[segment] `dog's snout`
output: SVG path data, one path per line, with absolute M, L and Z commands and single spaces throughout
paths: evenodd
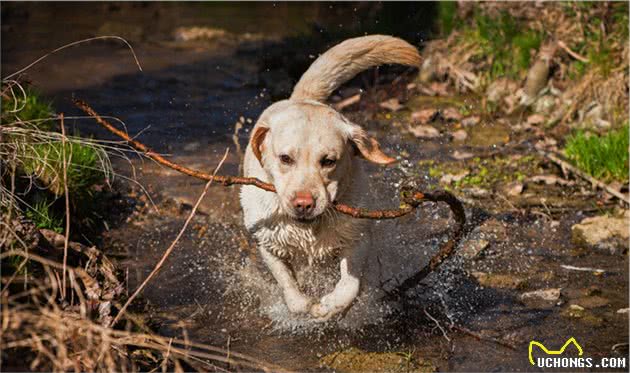
M 297 192 L 292 200 L 292 204 L 296 211 L 301 214 L 308 214 L 312 212 L 315 207 L 315 200 L 312 194 L 308 192 Z

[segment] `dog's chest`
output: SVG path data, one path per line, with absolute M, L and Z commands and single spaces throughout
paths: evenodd
M 302 224 L 287 218 L 281 218 L 269 225 L 260 228 L 255 234 L 259 244 L 279 257 L 292 257 L 297 254 L 306 255 L 310 261 L 320 259 L 326 256 L 334 254 L 342 249 L 353 247 L 362 236 L 364 223 L 359 220 L 337 214 L 312 224 Z

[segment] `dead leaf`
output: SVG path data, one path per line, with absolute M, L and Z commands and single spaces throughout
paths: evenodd
M 535 126 L 544 123 L 545 119 L 545 118 L 543 115 L 539 114 L 532 114 L 534 115 L 530 115 L 527 119 L 527 124 Z
M 437 110 L 433 109 L 424 109 L 422 110 L 416 111 L 411 114 L 411 119 L 415 122 L 422 124 L 426 124 L 427 123 L 432 122 L 437 119 L 439 113 Z
M 438 96 L 447 96 L 448 94 L 448 89 L 447 91 L 448 86 L 448 82 L 442 83 L 437 82 L 433 82 L 430 86 L 431 90 L 435 92 Z
M 458 110 L 454 108 L 450 107 L 445 109 L 444 109 L 441 114 L 446 121 L 460 121 L 462 118 L 462 116 Z
M 464 118 L 461 122 L 463 126 L 472 126 L 477 125 L 480 121 L 480 117 L 478 116 L 472 116 L 470 117 Z
M 503 190 L 506 195 L 514 197 L 519 195 L 523 192 L 524 187 L 523 183 L 517 182 L 513 182 L 508 184 L 503 188 Z
M 471 158 L 475 155 L 472 153 L 461 151 L 461 152 L 457 150 L 452 153 L 452 157 L 458 160 L 461 160 Z
M 440 179 L 440 183 L 448 185 L 454 182 L 457 182 L 461 180 L 469 174 L 469 171 L 465 170 L 457 174 L 447 174 L 443 175 Z
M 404 106 L 400 104 L 399 100 L 396 98 L 392 98 L 387 100 L 380 103 L 379 105 L 380 107 L 394 112 L 399 110 L 403 108 Z
M 536 175 L 528 179 L 529 182 L 538 183 L 543 183 L 547 185 L 553 185 L 570 186 L 576 184 L 572 181 L 566 180 L 555 175 Z
M 463 190 L 465 193 L 473 197 L 478 198 L 483 198 L 487 197 L 491 194 L 489 190 L 475 187 L 471 187 L 473 188 L 467 188 Z
M 431 126 L 425 125 L 418 125 L 416 126 L 410 127 L 409 130 L 415 137 L 420 138 L 435 138 L 440 136 L 440 132 L 435 128 Z
M 462 129 L 450 133 L 452 134 L 451 135 L 455 141 L 464 141 L 467 137 L 468 136 L 466 131 Z

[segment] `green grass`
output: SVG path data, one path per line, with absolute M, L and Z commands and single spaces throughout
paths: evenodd
M 0 124 L 5 125 L 20 121 L 32 121 L 40 130 L 52 130 L 54 122 L 50 120 L 46 120 L 42 121 L 41 119 L 50 118 L 55 116 L 50 103 L 42 98 L 38 93 L 31 89 L 26 89 L 26 95 L 25 97 L 19 89 L 14 89 L 15 98 L 5 99 L 3 96 L 1 106 L 2 112 L 0 119 Z M 12 97 L 10 93 L 7 94 Z
M 63 220 L 55 215 L 52 208 L 52 203 L 42 200 L 30 206 L 25 212 L 26 217 L 34 223 L 38 229 L 49 229 L 59 233 L 63 232 Z
M 64 194 L 63 177 L 63 166 L 64 148 L 67 165 L 67 183 L 70 194 L 85 194 L 90 186 L 102 182 L 104 175 L 103 170 L 100 164 L 101 157 L 94 147 L 75 142 L 66 142 L 65 146 L 61 141 L 51 141 L 43 143 L 34 144 L 27 150 L 30 154 L 23 161 L 24 170 L 27 174 L 35 176 L 45 184 L 56 195 Z
M 581 21 L 576 19 L 576 22 L 582 22 L 583 36 L 580 41 L 570 47 L 574 50 L 587 58 L 589 62 L 575 61 L 569 66 L 568 74 L 570 78 L 576 80 L 580 78 L 590 69 L 598 69 L 605 78 L 617 64 L 615 57 L 621 50 L 613 51 L 610 45 L 617 44 L 622 47 L 628 42 L 628 26 L 629 22 L 627 2 L 610 2 L 608 16 L 604 18 L 583 16 Z M 566 14 L 572 17 L 576 17 L 573 6 L 586 13 L 592 8 L 602 6 L 596 2 L 577 2 L 575 3 L 565 3 Z M 606 31 L 602 33 L 602 23 Z
M 627 125 L 620 129 L 612 131 L 603 136 L 589 135 L 587 132 L 579 131 L 569 137 L 565 149 L 565 155 L 579 168 L 590 175 L 606 182 L 614 180 L 624 181 L 628 180 L 629 151 L 629 128 Z
M 471 35 L 481 46 L 484 54 L 493 56 L 489 73 L 490 78 L 509 77 L 517 78 L 525 74 L 530 65 L 532 51 L 537 51 L 542 41 L 542 35 L 533 30 L 529 30 L 519 23 L 507 12 L 501 12 L 499 16 L 495 17 L 479 13 L 475 13 L 475 27 Z
M 457 20 L 457 3 L 454 1 L 439 1 L 437 10 L 439 30 L 442 35 L 447 36 L 451 33 L 454 28 L 455 24 Z

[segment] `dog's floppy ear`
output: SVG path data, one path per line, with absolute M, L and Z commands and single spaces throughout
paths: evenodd
M 388 156 L 380 150 L 380 145 L 377 140 L 369 136 L 362 128 L 357 125 L 351 124 L 350 129 L 349 140 L 359 155 L 360 154 L 365 159 L 377 164 L 385 165 L 390 164 L 396 161 L 395 159 Z
M 254 154 L 258 160 L 262 167 L 263 165 L 262 156 L 263 146 L 263 142 L 270 128 L 262 126 L 258 126 L 254 131 L 251 137 L 250 141 L 252 150 Z

